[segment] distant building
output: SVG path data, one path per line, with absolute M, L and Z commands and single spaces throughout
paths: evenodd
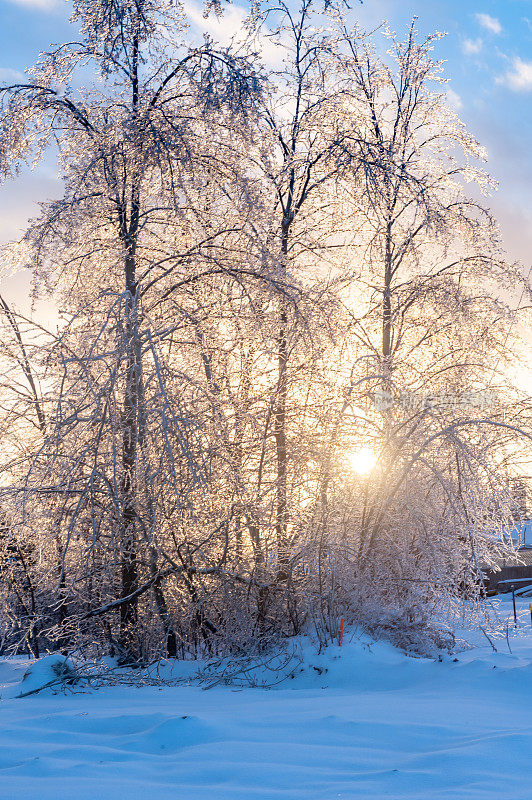
M 511 531 L 512 538 L 517 549 L 528 548 L 532 550 L 532 520 L 529 519 L 525 519 L 520 521 L 516 520 L 515 524 Z
M 499 582 L 513 579 L 520 580 L 530 578 L 532 584 L 532 479 L 528 476 L 510 479 L 510 487 L 514 507 L 512 515 L 513 519 L 513 524 L 508 531 L 517 552 L 515 557 L 502 559 L 497 570 L 485 570 L 489 582 L 489 588 L 496 588 Z

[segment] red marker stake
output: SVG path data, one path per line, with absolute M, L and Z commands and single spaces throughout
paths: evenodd
M 343 643 L 343 636 L 344 622 L 344 618 L 342 617 L 340 621 L 340 627 L 338 635 L 338 645 L 341 647 Z

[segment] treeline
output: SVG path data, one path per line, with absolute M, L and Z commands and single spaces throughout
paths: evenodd
M 449 644 L 453 635 L 437 623 L 482 596 L 482 570 L 510 548 L 505 536 L 513 513 L 509 483 L 529 419 L 528 402 L 509 389 L 506 370 L 513 356 L 516 308 L 529 291 L 518 268 L 504 262 L 491 213 L 467 193 L 468 183 L 479 197 L 493 185 L 481 166 L 485 153 L 448 105 L 441 64 L 431 56 L 439 36 L 420 37 L 413 24 L 403 39 L 383 28 L 370 34 L 350 25 L 351 14 L 332 4 L 254 6 L 243 33 L 231 47 L 193 43 L 185 20 L 174 4 L 141 0 L 73 0 L 81 38 L 43 54 L 25 82 L 1 88 L 0 170 L 6 180 L 56 146 L 64 188 L 62 199 L 45 204 L 20 241 L 4 249 L 4 263 L 32 268 L 37 295 L 50 295 L 58 308 L 58 328 L 52 332 L 3 302 L 2 456 L 0 562 L 0 643 L 3 651 L 58 649 L 91 655 L 114 653 L 124 660 L 246 652 L 309 629 L 324 643 L 335 636 L 340 616 L 418 650 Z

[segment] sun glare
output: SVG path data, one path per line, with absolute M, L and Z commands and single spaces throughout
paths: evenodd
M 369 447 L 364 447 L 352 452 L 349 456 L 349 461 L 352 469 L 359 475 L 368 475 L 375 466 L 377 462 L 377 458 L 374 452 Z

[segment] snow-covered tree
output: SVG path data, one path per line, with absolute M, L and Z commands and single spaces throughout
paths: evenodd
M 81 39 L 43 55 L 26 82 L 1 88 L 0 170 L 6 179 L 54 145 L 65 189 L 4 255 L 33 269 L 36 292 L 51 292 L 60 312 L 57 331 L 49 331 L 1 304 L 4 337 L 0 357 L 11 380 L 2 397 L 3 460 L 0 547 L 4 633 L 13 646 L 106 649 L 130 657 L 240 651 L 315 625 L 321 637 L 333 634 L 340 614 L 376 629 L 428 630 L 437 611 L 479 594 L 481 568 L 505 548 L 502 538 L 512 505 L 501 477 L 528 414 L 500 380 L 510 351 L 511 297 L 520 273 L 503 262 L 490 214 L 467 194 L 467 183 L 492 185 L 475 163 L 483 152 L 448 107 L 440 85 L 441 67 L 430 55 L 437 36 L 420 42 L 413 27 L 404 42 L 390 35 L 391 53 L 382 57 L 359 30 L 348 31 L 344 10 L 303 0 L 297 10 L 284 3 L 253 9 L 246 38 L 225 49 L 209 40 L 192 45 L 184 17 L 173 3 L 74 0 L 74 17 L 81 29 Z M 350 455 L 362 450 L 377 463 L 358 477 L 349 467 Z M 267 39 L 278 55 L 269 61 L 253 50 Z

